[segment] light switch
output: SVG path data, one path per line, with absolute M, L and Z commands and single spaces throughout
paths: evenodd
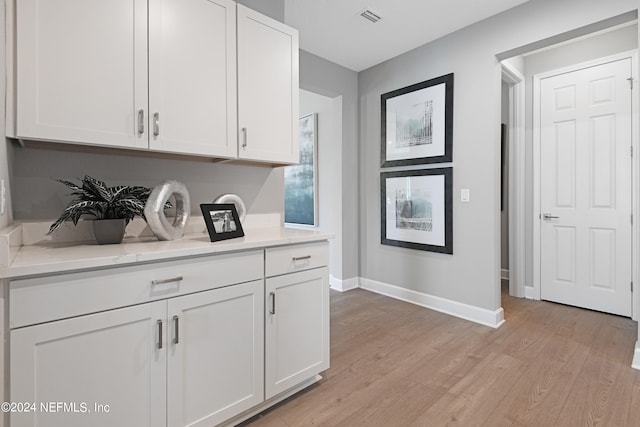
M 470 202 L 470 190 L 468 189 L 461 189 L 460 201 L 466 203 Z

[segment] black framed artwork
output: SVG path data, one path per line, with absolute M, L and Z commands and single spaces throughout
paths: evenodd
M 453 93 L 454 73 L 446 75 L 389 92 L 381 95 L 381 167 L 388 167 L 447 162 L 452 162 L 453 112 Z
M 235 205 L 231 203 L 229 204 L 201 204 L 200 206 L 209 235 L 212 242 L 240 237 L 244 237 L 244 233 Z
M 452 190 L 453 168 L 447 168 L 386 172 L 381 173 L 381 244 L 449 254 L 453 254 L 452 205 Z

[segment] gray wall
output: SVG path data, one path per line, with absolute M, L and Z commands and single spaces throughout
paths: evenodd
M 359 277 L 358 256 L 358 225 L 360 220 L 358 202 L 358 169 L 359 165 L 358 152 L 358 112 L 357 98 L 358 86 L 358 73 L 301 50 L 300 55 L 300 88 L 331 98 L 342 97 L 342 161 L 340 166 L 342 170 L 342 253 L 343 257 L 342 268 L 342 276 L 338 279 L 347 279 Z
M 533 0 L 515 8 L 449 35 L 360 73 L 359 78 L 360 201 L 361 217 L 360 249 L 361 267 L 360 275 L 365 278 L 492 310 L 500 307 L 499 273 L 500 267 L 500 148 L 499 128 L 501 109 L 501 70 L 496 56 L 536 42 L 558 36 L 581 27 L 634 10 L 639 6 L 637 0 L 622 0 L 614 2 L 603 2 L 599 0 Z M 455 73 L 453 149 L 454 181 L 453 231 L 454 255 L 446 255 L 380 245 L 380 94 L 451 72 Z M 470 188 L 472 202 L 463 204 L 458 202 L 461 188 Z
M 285 22 L 285 9 L 284 0 L 236 0 L 236 2 L 244 5 L 252 9 L 270 17 L 276 20 L 281 22 Z
M 152 187 L 168 179 L 174 179 L 184 183 L 190 193 L 192 214 L 200 214 L 199 203 L 209 203 L 218 196 L 225 193 L 236 193 L 243 199 L 249 213 L 282 212 L 284 204 L 283 173 L 281 168 L 274 169 L 260 165 L 255 166 L 206 162 L 180 159 L 166 159 L 128 154 L 89 153 L 73 151 L 22 148 L 13 142 L 9 148 L 13 152 L 12 171 L 12 184 L 15 220 L 50 220 L 56 218 L 70 200 L 67 188 L 53 180 L 57 178 L 70 179 L 81 178 L 86 174 L 105 181 L 109 185 L 140 185 Z
M 342 97 L 331 98 L 301 89 L 300 94 L 300 117 L 312 113 L 317 113 L 317 157 L 316 162 L 318 170 L 317 182 L 318 206 L 318 230 L 334 233 L 335 237 L 330 240 L 330 260 L 329 267 L 331 277 L 340 279 L 343 277 L 342 270 L 343 257 L 342 248 L 343 244 L 342 231 L 342 187 Z

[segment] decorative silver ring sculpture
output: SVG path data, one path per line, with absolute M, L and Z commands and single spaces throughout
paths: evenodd
M 246 208 L 242 200 L 238 195 L 234 194 L 225 194 L 216 198 L 213 202 L 215 204 L 222 204 L 233 203 L 236 208 L 240 222 L 243 222 L 244 218 L 246 214 Z
M 175 240 L 181 238 L 184 234 L 185 227 L 190 216 L 190 197 L 187 189 L 182 183 L 171 180 L 163 183 L 155 187 L 151 192 L 145 205 L 144 212 L 147 223 L 159 240 Z M 169 223 L 163 209 L 172 194 L 175 199 L 175 216 L 173 224 Z

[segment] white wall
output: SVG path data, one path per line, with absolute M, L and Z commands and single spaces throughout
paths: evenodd
M 300 116 L 316 113 L 318 125 L 317 133 L 318 155 L 317 159 L 318 171 L 318 192 L 319 216 L 317 229 L 335 234 L 335 238 L 330 240 L 330 276 L 339 280 L 343 279 L 342 268 L 343 257 L 342 250 L 342 187 L 342 97 L 331 98 L 301 89 L 300 94 Z
M 359 73 L 360 208 L 361 212 L 360 246 L 361 277 L 488 310 L 497 310 L 500 306 L 499 274 L 500 268 L 500 142 L 499 131 L 500 115 L 501 71 L 497 57 L 513 56 L 523 46 L 556 41 L 596 22 L 637 10 L 638 0 L 619 0 L 611 3 L 598 0 L 532 0 L 515 8 L 466 28 Z M 455 73 L 454 96 L 453 162 L 454 169 L 453 256 L 380 245 L 380 94 L 451 72 Z M 472 202 L 463 204 L 458 202 L 461 188 L 470 188 Z

